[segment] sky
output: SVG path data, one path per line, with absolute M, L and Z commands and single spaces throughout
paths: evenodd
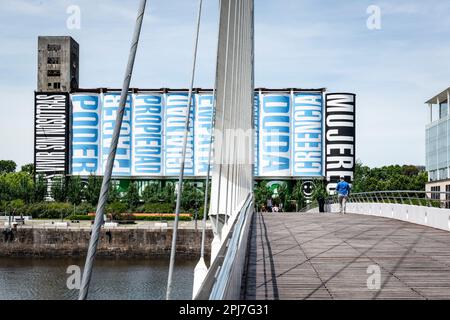
M 329 92 L 352 92 L 357 94 L 357 159 L 372 167 L 394 164 L 425 165 L 425 128 L 429 112 L 424 102 L 450 86 L 450 1 L 442 0 L 371 0 L 255 0 L 255 86 L 270 88 L 317 88 L 326 87 Z M 37 84 L 37 36 L 42 35 L 71 35 L 80 45 L 80 86 L 84 88 L 107 87 L 120 88 L 122 83 L 139 0 L 0 0 L 0 159 L 12 159 L 19 165 L 33 162 L 33 138 L 34 94 Z M 189 86 L 197 0 L 149 0 L 131 86 L 145 88 L 185 88 Z M 217 37 L 218 0 L 204 0 L 204 4 L 195 87 L 213 88 Z M 66 22 L 72 15 L 66 11 L 74 5 L 80 8 L 80 29 L 69 29 Z M 380 29 L 368 28 L 367 21 L 372 15 L 366 11 L 371 4 L 380 9 Z

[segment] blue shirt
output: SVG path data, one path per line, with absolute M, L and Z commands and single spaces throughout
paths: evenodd
M 345 181 L 341 181 L 337 184 L 336 189 L 336 193 L 337 191 L 339 195 L 348 196 L 350 189 L 350 185 Z

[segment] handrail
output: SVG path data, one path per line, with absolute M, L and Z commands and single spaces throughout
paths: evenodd
M 220 249 L 214 261 L 210 267 L 206 276 L 194 300 L 218 300 L 239 299 L 240 289 L 240 285 L 245 261 L 245 257 L 248 240 L 248 234 L 251 220 L 253 213 L 253 196 L 249 194 L 242 208 L 239 212 L 237 217 L 233 223 L 228 234 L 223 241 Z
M 416 206 L 421 206 L 443 208 L 450 209 L 450 192 L 446 191 L 426 191 L 404 190 L 387 190 L 383 191 L 374 191 L 358 193 L 351 193 L 348 199 L 348 203 L 385 203 L 404 204 Z M 326 204 L 334 204 L 339 202 L 338 194 L 327 197 Z

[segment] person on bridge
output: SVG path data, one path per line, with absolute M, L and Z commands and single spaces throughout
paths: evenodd
M 351 190 L 350 184 L 345 181 L 344 176 L 340 176 L 340 182 L 337 184 L 336 189 L 337 194 L 338 192 L 338 196 L 340 207 L 340 213 L 345 215 L 346 211 L 346 203 L 348 199 L 348 197 L 350 193 L 350 188 Z

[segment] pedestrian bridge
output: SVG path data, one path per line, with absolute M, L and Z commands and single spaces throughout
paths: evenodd
M 367 215 L 351 214 L 342 215 L 329 213 L 283 213 L 279 214 L 267 213 L 255 213 L 253 218 L 249 240 L 247 267 L 243 279 L 241 295 L 242 299 L 421 299 L 450 299 L 450 232 L 388 218 Z M 375 270 L 380 270 L 379 287 L 373 277 Z
M 211 198 L 206 191 L 204 210 L 209 213 L 214 235 L 209 266 L 204 262 L 204 246 L 206 219 L 204 214 L 201 258 L 195 269 L 193 299 L 385 299 L 389 298 L 418 299 L 450 298 L 450 235 L 449 210 L 440 208 L 450 207 L 450 192 L 445 194 L 444 206 L 426 199 L 439 199 L 441 194 L 401 195 L 402 190 L 386 196 L 387 192 L 370 194 L 352 195 L 354 201 L 348 205 L 348 215 L 309 212 L 305 213 L 254 213 L 254 196 L 253 137 L 235 134 L 250 131 L 254 128 L 253 106 L 254 102 L 254 0 L 239 1 L 223 0 L 220 2 L 213 118 L 210 126 L 213 130 L 207 163 L 213 163 L 208 169 L 205 190 L 208 190 L 209 179 L 211 175 Z M 85 266 L 79 299 L 86 299 L 88 292 L 116 151 L 146 4 L 146 0 L 141 0 L 126 73 L 109 154 Z M 185 115 L 180 115 L 184 120 L 182 149 L 180 147 L 180 169 L 166 298 L 170 300 L 177 239 L 177 233 L 191 115 L 191 106 L 202 4 L 200 0 L 198 13 L 191 78 Z M 328 202 L 328 212 L 338 212 L 335 202 Z
M 445 209 L 446 201 L 434 203 L 426 197 L 406 198 L 404 191 L 399 198 L 393 195 L 372 197 L 366 193 L 362 199 L 356 194 L 348 205 L 350 213 L 343 215 L 336 213 L 338 208 L 331 198 L 326 208 L 329 212 L 321 213 L 314 209 L 301 213 L 252 213 L 249 199 L 245 208 L 239 213 L 222 246 L 210 268 L 196 299 L 243 299 L 247 300 L 274 299 L 295 299 L 450 299 L 450 210 Z M 435 194 L 431 199 L 441 197 Z

